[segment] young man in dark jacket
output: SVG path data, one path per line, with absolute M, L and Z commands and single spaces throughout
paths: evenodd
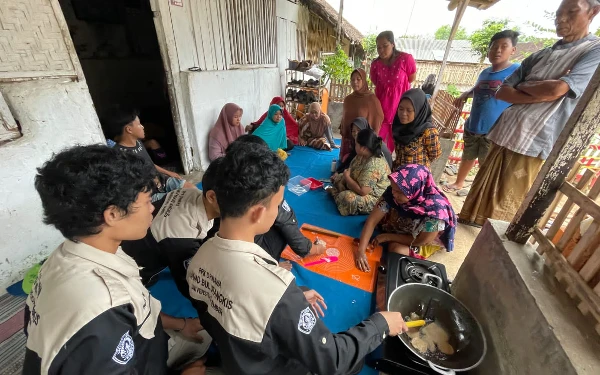
M 225 373 L 233 375 L 304 375 L 308 372 L 331 375 L 357 373 L 361 369 L 364 357 L 381 344 L 386 335 L 394 336 L 408 329 L 399 312 L 379 312 L 345 332 L 332 334 L 310 307 L 313 298 L 321 297 L 314 291 L 303 292 L 296 284 L 292 273 L 279 267 L 276 260 L 254 242 L 256 236 L 270 230 L 278 214 L 289 173 L 286 165 L 268 147 L 253 145 L 240 145 L 226 154 L 220 167 L 220 178 L 214 186 L 221 215 L 221 224 L 218 234 L 203 244 L 190 263 L 188 270 L 190 293 L 203 325 L 219 346 Z
M 287 245 L 299 256 L 303 258 L 309 255 L 314 255 L 323 254 L 326 250 L 325 246 L 319 242 L 314 243 L 303 235 L 299 228 L 297 219 L 293 209 L 284 199 L 278 209 L 278 214 L 273 225 L 266 233 L 257 235 L 254 242 L 260 246 L 275 259 L 279 260 L 283 251 Z M 259 137 L 247 134 L 240 137 L 229 146 L 225 152 L 229 152 L 242 145 L 267 146 L 265 142 Z M 220 224 L 218 220 L 215 220 L 215 224 L 209 233 L 208 238 L 212 238 L 218 230 Z M 291 269 L 291 262 L 281 262 L 280 265 L 289 270 Z

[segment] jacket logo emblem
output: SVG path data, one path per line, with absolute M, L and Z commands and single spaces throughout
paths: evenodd
M 125 332 L 125 334 L 121 338 L 119 343 L 112 357 L 113 361 L 119 364 L 123 365 L 127 364 L 134 354 L 134 342 L 132 338 L 129 334 L 129 332 Z
M 287 202 L 284 200 L 282 203 L 282 207 L 285 211 L 290 212 L 291 209 Z
M 316 318 L 313 313 L 310 309 L 310 307 L 306 307 L 305 309 L 301 311 L 298 326 L 299 331 L 305 334 L 310 334 L 313 328 L 316 324 Z
M 190 258 L 188 259 L 183 262 L 183 266 L 185 270 L 187 270 L 189 266 L 189 265 L 191 262 L 192 258 Z

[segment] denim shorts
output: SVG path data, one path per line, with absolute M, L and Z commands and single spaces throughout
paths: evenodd
M 155 202 L 163 198 L 168 193 L 174 190 L 181 189 L 185 185 L 185 180 L 178 179 L 173 177 L 168 177 L 163 186 L 162 185 L 158 192 L 157 192 L 152 195 L 152 202 Z

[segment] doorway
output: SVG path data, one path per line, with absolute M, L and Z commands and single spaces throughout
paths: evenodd
M 140 119 L 145 128 L 146 135 L 145 144 L 149 151 L 158 148 L 157 152 L 150 152 L 156 164 L 179 173 L 183 172 L 167 88 L 166 78 L 149 0 L 59 0 L 66 21 L 97 113 L 101 120 L 115 105 L 138 110 Z M 112 137 L 105 128 L 103 130 L 107 139 Z

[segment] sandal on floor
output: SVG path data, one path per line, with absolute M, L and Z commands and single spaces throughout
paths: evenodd
M 476 222 L 472 222 L 462 219 L 459 218 L 457 219 L 458 223 L 470 226 L 481 229 L 482 227 L 483 226 L 475 223 Z
M 443 191 L 447 193 L 450 193 L 457 192 L 462 189 L 456 188 L 452 188 L 448 185 L 443 185 L 442 188 Z
M 456 195 L 460 197 L 466 197 L 468 194 L 470 190 L 470 187 L 465 187 L 456 191 Z
M 447 165 L 444 170 L 445 173 L 451 176 L 455 176 L 458 172 L 458 170 L 456 166 L 452 164 L 451 165 Z

